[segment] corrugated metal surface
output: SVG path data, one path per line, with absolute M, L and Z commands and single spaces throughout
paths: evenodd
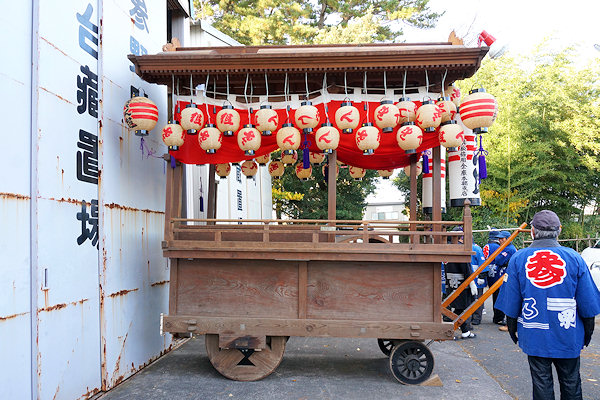
M 29 243 L 30 211 L 30 177 L 31 170 L 29 166 L 30 139 L 31 47 L 32 34 L 31 30 L 32 6 L 28 1 L 16 7 L 12 7 L 9 14 L 7 4 L 0 5 L 0 37 L 12 39 L 3 41 L 5 54 L 20 54 L 9 62 L 0 62 L 0 85 L 2 92 L 0 99 L 0 118 L 5 121 L 17 121 L 12 132 L 5 128 L 0 135 L 4 143 L 10 147 L 10 151 L 4 151 L 0 161 L 0 399 L 27 399 L 31 397 L 30 364 L 30 263 Z
M 138 52 L 157 53 L 166 41 L 166 7 L 164 2 L 145 2 L 147 8 L 146 29 L 131 18 L 132 2 L 103 1 L 102 21 L 103 54 L 102 61 L 102 129 L 100 133 L 100 151 L 102 178 L 99 185 L 101 214 L 100 221 L 101 232 L 100 295 L 101 327 L 102 389 L 107 390 L 133 374 L 168 349 L 171 343 L 171 335 L 159 336 L 159 316 L 168 310 L 168 284 L 169 278 L 168 261 L 163 258 L 160 243 L 163 237 L 166 166 L 161 156 L 167 151 L 160 136 L 160 129 L 166 122 L 166 88 L 145 83 L 131 71 L 127 54 Z M 159 120 L 155 129 L 143 140 L 125 129 L 122 119 L 122 106 L 130 96 L 132 86 L 155 102 L 159 108 Z

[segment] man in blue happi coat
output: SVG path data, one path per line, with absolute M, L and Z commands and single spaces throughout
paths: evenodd
M 485 259 L 482 248 L 477 244 L 473 240 L 472 245 L 472 249 L 474 253 L 471 258 L 471 263 L 472 271 L 474 272 L 484 263 Z M 487 284 L 487 275 L 489 271 L 489 266 L 486 266 L 482 272 L 478 276 L 475 281 L 477 289 L 477 294 L 474 299 L 478 299 L 482 295 L 485 288 Z M 483 304 L 472 314 L 472 325 L 478 325 L 481 323 L 483 310 L 484 307 Z
M 544 210 L 535 214 L 531 224 L 533 242 L 529 247 L 518 251 L 510 260 L 496 304 L 497 308 L 506 313 L 508 330 L 514 342 L 519 344 L 523 352 L 527 354 L 532 379 L 534 400 L 554 399 L 552 368 L 554 364 L 560 384 L 561 399 L 582 399 L 581 382 L 579 371 L 581 349 L 590 343 L 594 328 L 594 316 L 600 313 L 600 294 L 583 259 L 572 249 L 560 246 L 557 240 L 561 227 L 559 219 L 553 211 Z
M 508 253 L 504 251 L 494 258 L 488 266 L 489 268 L 487 279 L 488 286 L 490 287 L 501 277 L 500 270 L 508 261 Z M 501 243 L 501 232 L 493 228 L 489 233 L 488 239 L 488 243 L 484 246 L 483 251 L 486 260 L 491 257 L 493 253 L 497 250 Z M 503 313 L 495 307 L 498 295 L 498 291 L 494 292 L 492 297 L 493 303 L 493 322 L 500 325 L 505 325 L 505 317 Z

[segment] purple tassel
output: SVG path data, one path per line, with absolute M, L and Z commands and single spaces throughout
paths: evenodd
M 305 138 L 303 144 L 303 168 L 306 169 L 310 168 L 310 160 L 309 149 L 310 143 L 308 140 L 308 135 L 305 134 Z
M 478 156 L 479 170 L 479 183 L 481 183 L 481 179 L 486 179 L 487 177 L 487 169 L 485 156 L 489 153 L 487 151 L 483 149 L 482 140 L 482 135 L 480 135 L 480 146 L 477 152 Z
M 430 173 L 429 165 L 429 161 L 428 152 L 426 151 L 424 152 L 423 153 L 423 164 L 422 171 L 423 169 L 423 174 L 427 174 Z
M 170 164 L 172 169 L 175 169 L 176 167 L 176 161 L 175 157 L 171 155 L 170 158 Z

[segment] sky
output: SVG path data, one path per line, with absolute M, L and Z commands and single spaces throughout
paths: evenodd
M 543 41 L 554 49 L 559 49 L 571 45 L 576 46 L 578 61 L 585 63 L 593 59 L 600 61 L 600 52 L 594 48 L 594 44 L 600 44 L 600 0 L 571 0 L 566 2 L 554 0 L 543 1 L 539 0 L 430 0 L 429 5 L 432 10 L 439 12 L 446 10 L 445 15 L 440 18 L 436 28 L 427 30 L 416 30 L 404 27 L 404 38 L 406 42 L 446 42 L 451 31 L 454 30 L 458 36 L 464 39 L 465 45 L 476 46 L 477 35 L 484 29 L 498 41 L 497 45 L 507 45 L 508 53 L 525 55 Z M 400 192 L 391 184 L 391 180 L 378 179 L 376 193 L 367 198 L 367 202 L 383 202 L 398 201 L 401 197 Z M 401 172 L 397 170 L 394 176 Z

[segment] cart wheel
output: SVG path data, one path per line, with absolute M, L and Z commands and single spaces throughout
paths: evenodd
M 418 384 L 423 382 L 429 378 L 433 370 L 434 364 L 434 359 L 430 349 L 421 342 L 411 341 L 407 341 L 394 347 L 390 356 L 390 368 L 392 373 L 397 380 L 404 384 Z
M 394 346 L 394 344 L 393 340 L 389 339 L 377 339 L 378 344 L 380 349 L 382 353 L 389 357 L 391 353 Z
M 285 348 L 286 338 L 282 336 L 266 336 L 267 347 L 261 351 L 232 349 L 219 349 L 219 337 L 215 334 L 206 334 L 205 339 L 206 349 L 210 362 L 217 371 L 229 379 L 241 381 L 253 381 L 262 379 L 272 373 L 280 363 L 283 358 Z

